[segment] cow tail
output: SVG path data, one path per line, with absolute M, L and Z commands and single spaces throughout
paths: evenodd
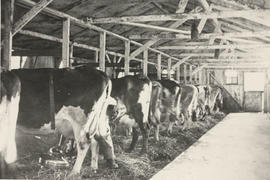
M 87 123 L 84 127 L 84 131 L 88 134 L 88 137 L 86 138 L 90 139 L 98 133 L 99 129 L 99 124 L 106 120 L 106 112 L 112 88 L 112 85 L 111 80 L 108 79 L 107 84 L 98 100 L 97 101 L 94 105 L 88 117 Z
M 179 90 L 176 97 L 177 101 L 176 102 L 176 118 L 179 119 L 180 119 L 180 111 L 181 111 L 180 107 L 180 103 L 182 92 L 181 86 L 180 88 L 179 86 Z

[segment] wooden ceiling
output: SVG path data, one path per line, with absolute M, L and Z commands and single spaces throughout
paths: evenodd
M 207 63 L 212 66 L 224 64 L 257 63 L 270 65 L 270 9 L 270 0 L 155 0 L 54 0 L 48 7 L 62 12 L 106 30 L 144 45 L 140 47 L 131 43 L 131 50 L 130 55 L 131 59 L 143 59 L 142 51 L 150 46 L 153 50 L 158 50 L 167 54 L 175 58 L 173 64 L 182 59 L 197 66 L 206 64 Z M 62 27 L 63 19 L 55 16 L 43 10 L 23 28 L 23 30 L 16 34 L 13 39 L 13 47 L 15 55 L 34 55 L 61 56 L 61 43 L 29 36 L 28 31 L 42 33 L 60 39 L 62 38 Z M 71 27 L 70 38 L 72 42 L 87 45 L 99 49 L 99 33 L 96 31 L 71 22 Z M 125 44 L 123 40 L 113 36 L 107 36 L 106 45 L 107 50 L 113 52 L 123 54 L 125 53 Z M 39 2 L 39 0 L 15 0 L 14 23 L 24 14 L 29 11 L 31 2 Z M 95 51 L 76 46 L 74 49 L 74 56 L 84 58 L 91 60 L 95 60 Z M 198 39 L 194 40 L 190 38 L 191 27 L 194 22 L 200 34 Z M 156 62 L 158 54 L 157 51 L 149 51 L 149 62 Z M 168 57 L 162 58 L 162 64 L 166 66 Z

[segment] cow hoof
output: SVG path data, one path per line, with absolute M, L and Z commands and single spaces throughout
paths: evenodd
M 144 155 L 147 154 L 147 150 L 143 149 L 140 151 L 140 155 Z
M 93 169 L 90 171 L 94 174 L 97 174 L 98 172 L 98 170 L 97 169 Z
M 108 159 L 107 162 L 107 166 L 111 169 L 115 169 L 119 168 L 118 164 L 113 160 L 112 159 Z
M 129 148 L 125 151 L 128 153 L 131 153 L 133 150 L 133 148 Z

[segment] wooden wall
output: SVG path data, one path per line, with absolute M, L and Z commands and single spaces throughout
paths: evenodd
M 223 86 L 228 92 L 231 96 L 231 97 L 228 95 L 225 97 L 230 99 L 227 99 L 227 102 L 232 101 L 234 101 L 230 98 L 232 98 L 237 101 L 237 102 L 242 108 L 243 111 L 244 109 L 245 98 L 244 85 L 244 73 L 247 72 L 263 72 L 261 71 L 244 70 L 240 69 L 236 70 L 238 73 L 238 84 L 226 84 L 225 69 L 209 69 L 204 71 L 210 71 L 213 75 L 214 73 L 215 78 L 219 83 L 223 85 Z M 270 103 L 269 105 L 270 97 L 270 87 L 269 72 L 266 80 L 264 95 L 264 108 L 265 112 L 270 112 Z M 231 109 L 235 109 L 237 105 L 233 105 L 233 103 L 230 103 L 229 107 L 230 106 L 234 107 Z M 218 83 L 214 81 L 210 79 L 210 83 L 218 84 Z M 207 83 L 206 78 L 205 78 L 203 82 L 206 83 Z

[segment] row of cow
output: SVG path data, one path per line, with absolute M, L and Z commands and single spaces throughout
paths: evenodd
M 5 141 L 0 141 L 1 163 L 1 172 L 0 177 L 4 175 L 3 166 L 7 163 L 14 161 L 16 157 L 15 134 L 16 122 L 21 125 L 33 128 L 40 128 L 46 124 L 50 123 L 50 88 L 49 83 L 53 84 L 55 109 L 56 114 L 55 119 L 56 128 L 66 137 L 75 137 L 77 148 L 77 157 L 71 174 L 78 174 L 90 145 L 92 154 L 91 166 L 95 171 L 98 167 L 98 156 L 99 150 L 103 153 L 104 157 L 107 161 L 109 166 L 113 168 L 117 167 L 116 163 L 111 135 L 111 126 L 116 126 L 123 123 L 128 129 L 132 127 L 132 141 L 128 150 L 129 152 L 133 150 L 138 140 L 140 129 L 143 139 L 143 144 L 141 152 L 146 153 L 148 149 L 148 140 L 150 128 L 154 126 L 155 134 L 155 139 L 159 141 L 159 127 L 161 120 L 169 122 L 168 133 L 172 132 L 173 125 L 177 122 L 181 122 L 185 129 L 191 121 L 201 120 L 215 108 L 221 108 L 222 102 L 222 93 L 219 87 L 185 85 L 180 86 L 177 82 L 170 80 L 164 80 L 152 81 L 145 77 L 126 76 L 122 78 L 110 80 L 104 72 L 84 66 L 74 68 L 58 69 L 24 69 L 16 70 L 1 73 L 1 111 L 0 138 L 4 138 Z

